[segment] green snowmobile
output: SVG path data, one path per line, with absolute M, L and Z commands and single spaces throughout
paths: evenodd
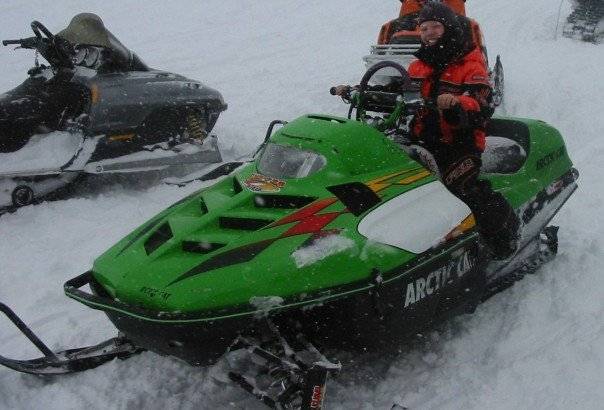
M 572 166 L 561 135 L 552 127 L 538 120 L 499 118 L 491 120 L 483 174 L 510 201 L 522 221 L 519 251 L 507 261 L 493 261 L 484 257 L 483 246 L 468 207 L 448 192 L 430 172 L 410 156 L 404 142 L 406 123 L 415 106 L 401 95 L 369 90 L 367 86 L 373 74 L 385 65 L 406 73 L 402 67 L 387 61 L 372 67 L 346 99 L 352 103 L 348 119 L 327 115 L 305 115 L 289 123 L 273 121 L 254 160 L 211 185 L 179 201 L 138 228 L 98 258 L 91 270 L 65 283 L 66 295 L 92 308 L 104 311 L 122 335 L 98 346 L 53 353 L 4 305 L 3 309 L 46 356 L 26 362 L 0 357 L 0 364 L 28 373 L 66 373 L 94 367 L 114 357 L 126 357 L 143 349 L 179 358 L 193 365 L 210 365 L 226 353 L 243 347 L 261 357 L 282 381 L 262 389 L 234 370 L 230 377 L 272 407 L 320 404 L 327 373 L 339 368 L 320 355 L 318 348 L 372 349 L 391 344 L 454 314 L 473 311 L 478 304 L 534 270 L 557 253 L 557 228 L 547 224 L 576 189 L 578 173 Z M 89 284 L 91 292 L 80 289 Z

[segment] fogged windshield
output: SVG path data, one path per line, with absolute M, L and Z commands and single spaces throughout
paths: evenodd
M 313 152 L 299 149 L 294 147 L 268 143 L 262 154 L 258 165 L 258 169 L 263 175 L 280 178 L 300 178 L 308 176 L 323 168 L 326 164 L 326 160 L 323 156 Z

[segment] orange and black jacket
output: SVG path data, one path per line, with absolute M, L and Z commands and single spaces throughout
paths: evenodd
M 482 51 L 476 46 L 472 50 L 447 65 L 442 70 L 438 70 L 421 59 L 415 60 L 411 63 L 408 69 L 412 82 L 419 85 L 421 94 L 424 100 L 435 105 L 438 95 L 448 93 L 458 96 L 460 104 L 452 109 L 439 111 L 435 108 L 423 107 L 415 116 L 411 124 L 411 135 L 413 139 L 439 145 L 443 144 L 460 146 L 481 152 L 484 150 L 486 135 L 485 131 L 486 123 L 494 111 L 491 104 L 492 91 L 489 81 L 488 72 Z

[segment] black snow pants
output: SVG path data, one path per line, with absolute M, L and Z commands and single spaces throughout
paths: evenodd
M 499 193 L 493 190 L 490 181 L 478 179 L 481 166 L 481 153 L 476 150 L 441 143 L 433 152 L 434 158 L 439 170 L 443 183 L 450 192 L 467 204 L 474 215 L 479 232 L 495 258 L 502 259 L 512 255 L 516 249 L 518 236 L 519 220 L 513 209 L 504 197 Z

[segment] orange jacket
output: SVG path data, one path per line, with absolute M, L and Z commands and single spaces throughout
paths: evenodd
M 436 119 L 431 114 L 428 109 L 419 110 L 412 124 L 412 137 L 422 140 L 438 137 L 441 143 L 449 144 L 458 143 L 469 143 L 480 151 L 484 151 L 485 139 L 485 128 L 486 122 L 492 113 L 491 100 L 492 91 L 490 86 L 488 72 L 481 50 L 477 47 L 462 57 L 446 66 L 436 79 L 434 68 L 422 60 L 415 60 L 410 65 L 408 71 L 412 81 L 419 84 L 422 97 L 426 100 L 435 100 L 438 95 L 449 93 L 458 96 L 460 105 L 468 121 L 464 128 L 460 122 L 460 117 L 451 110 L 443 110 Z M 435 124 L 429 123 L 438 121 L 438 129 L 434 128 Z M 438 132 L 438 136 L 424 134 Z

